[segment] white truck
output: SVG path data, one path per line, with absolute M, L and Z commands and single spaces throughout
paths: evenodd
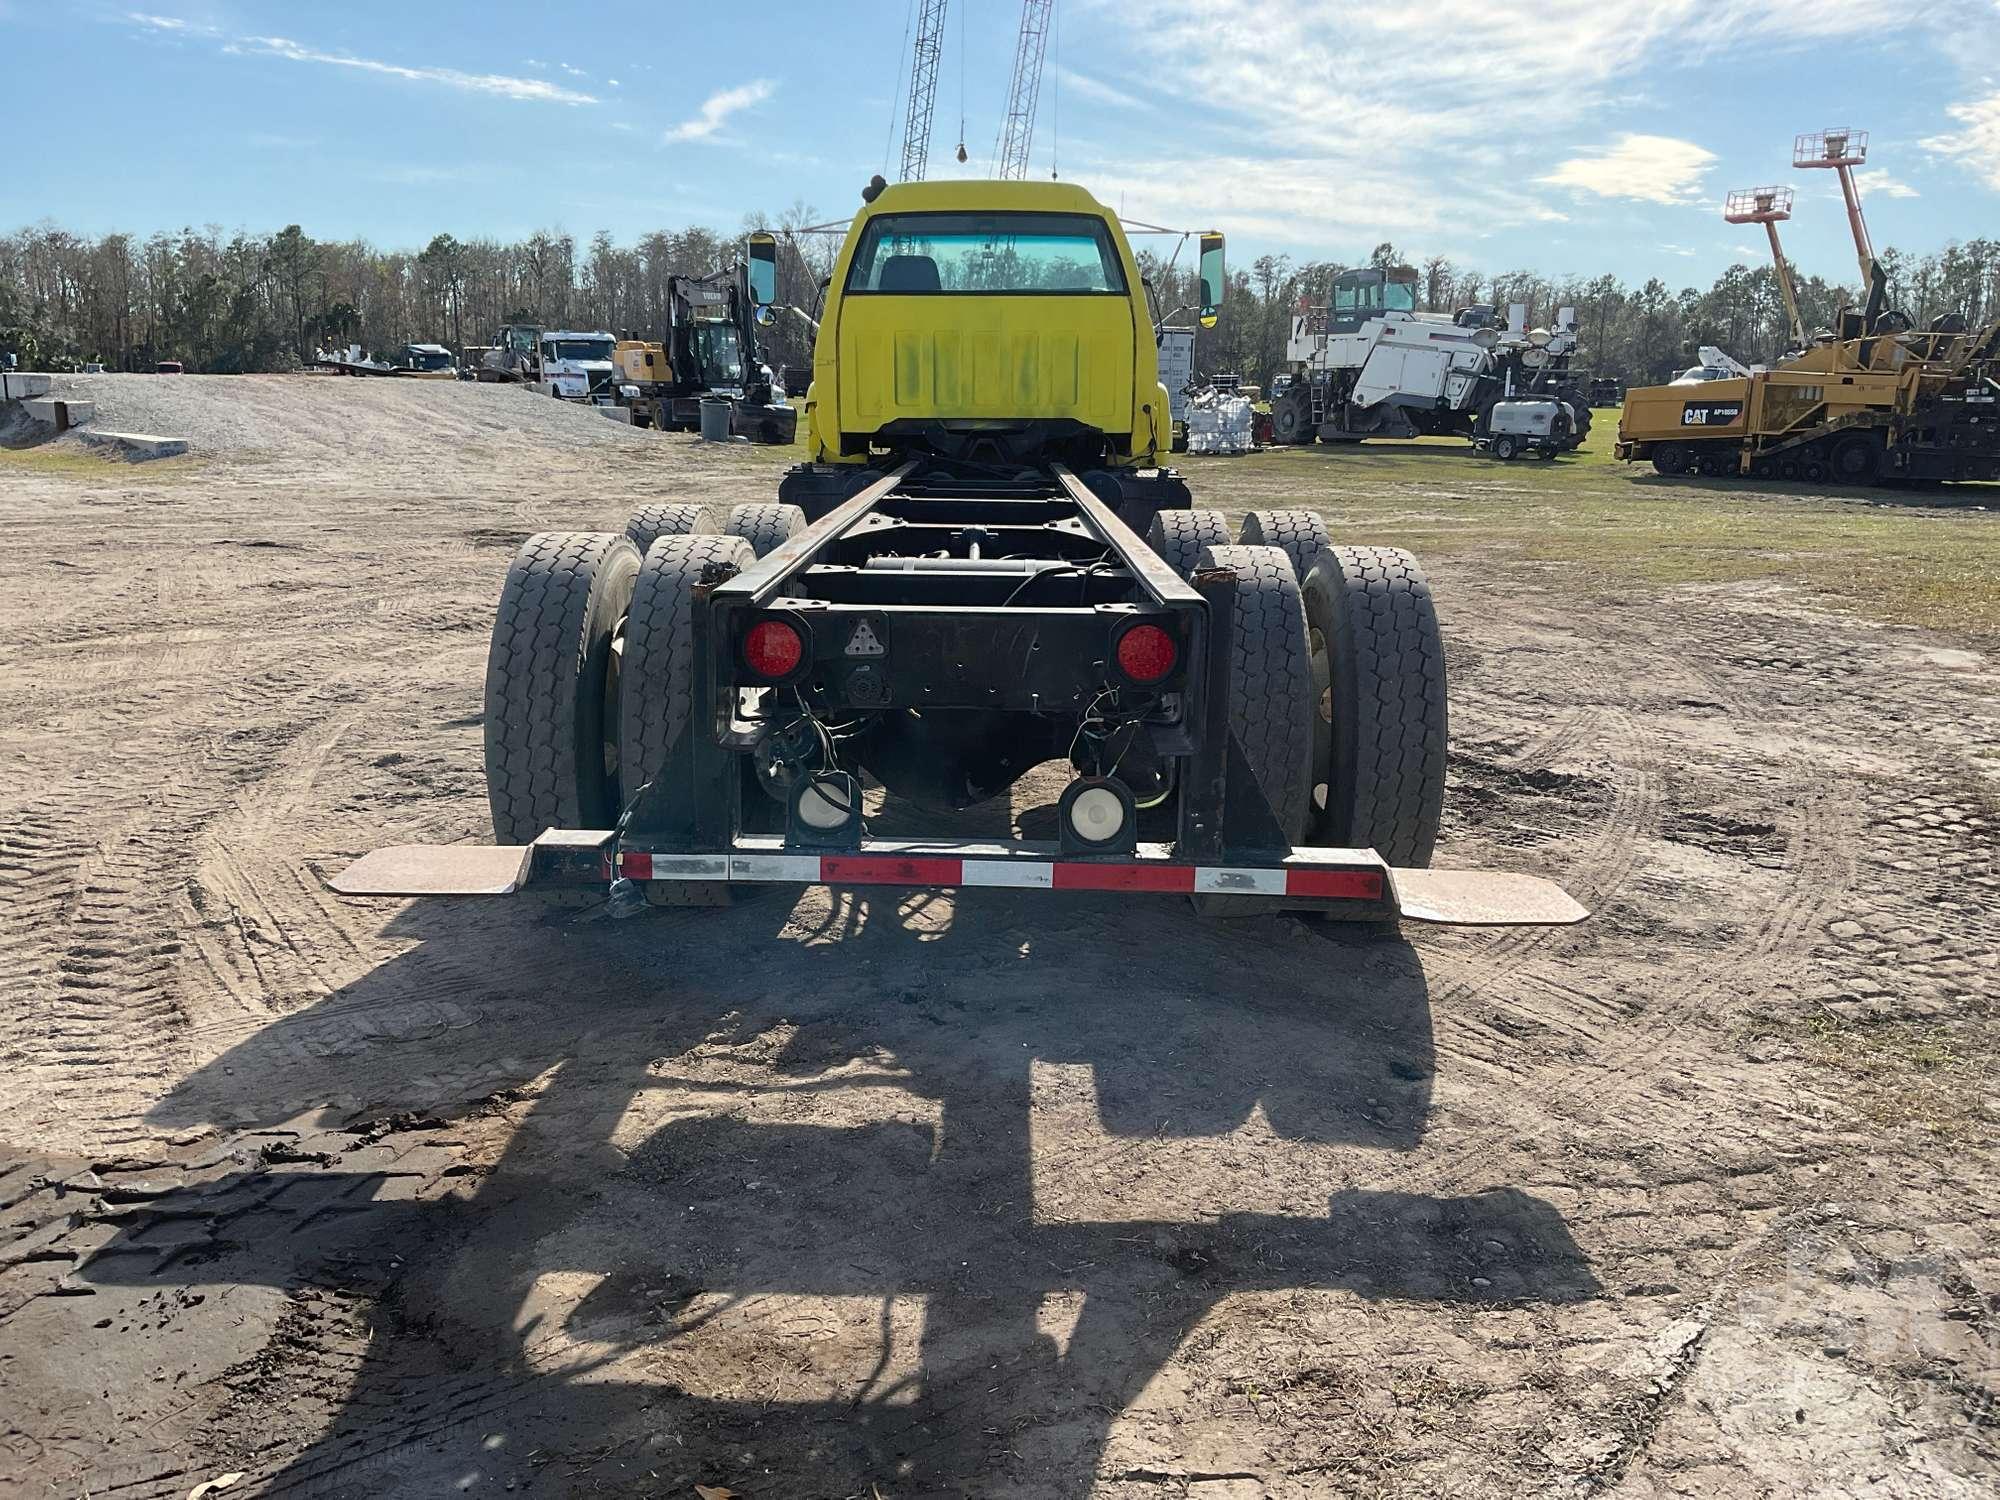
M 542 393 L 560 399 L 603 405 L 616 405 L 618 395 L 614 361 L 615 337 L 609 332 L 557 331 L 542 331 L 539 341 L 539 363 L 534 386 Z
M 1569 409 L 1564 447 L 1579 447 L 1591 424 L 1587 393 L 1570 367 L 1577 346 L 1575 309 L 1561 307 L 1551 328 L 1528 328 L 1526 305 L 1514 304 L 1504 325 L 1489 306 L 1472 306 L 1450 315 L 1417 311 L 1417 273 L 1411 268 L 1349 270 L 1335 277 L 1328 305 L 1301 305 L 1292 319 L 1285 359 L 1271 404 L 1273 441 L 1284 444 L 1445 435 L 1487 437 L 1493 407 L 1511 398 L 1528 396 L 1558 401 Z

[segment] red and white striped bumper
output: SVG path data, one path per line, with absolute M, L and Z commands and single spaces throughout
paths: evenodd
M 633 881 L 855 885 L 1245 896 L 1364 918 L 1399 918 L 1460 925 L 1562 925 L 1582 920 L 1588 912 L 1552 882 L 1532 875 L 1498 872 L 1394 869 L 1369 850 L 1295 849 L 1282 860 L 1252 865 L 1204 865 L 1174 860 L 1168 844 L 1141 844 L 1128 859 L 1106 861 L 1065 859 L 1043 844 L 868 840 L 857 851 L 816 853 L 785 850 L 778 838 L 745 837 L 730 852 L 686 853 L 614 848 L 610 831 L 552 832 L 530 846 L 399 846 L 368 853 L 327 882 L 339 893 L 361 896 L 503 895 L 531 884 L 602 884 L 616 875 Z
M 1388 898 L 1386 868 L 1368 851 L 1313 851 L 1350 856 L 1337 863 L 1316 859 L 1292 860 L 1281 866 L 1203 866 L 1156 857 L 1119 862 L 1059 860 L 950 852 L 932 844 L 922 852 L 863 850 L 840 854 L 746 853 L 706 856 L 623 851 L 618 857 L 618 875 L 631 880 L 704 881 L 950 887 L 999 887 L 1047 890 L 1225 894 L 1380 902 Z

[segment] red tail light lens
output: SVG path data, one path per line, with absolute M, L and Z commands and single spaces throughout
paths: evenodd
M 798 667 L 803 655 L 803 640 L 797 628 L 784 620 L 766 619 L 751 627 L 744 640 L 743 658 L 749 669 L 758 676 L 774 680 L 786 677 Z
M 1125 631 L 1116 642 L 1115 655 L 1119 670 L 1130 681 L 1142 685 L 1158 682 L 1167 676 L 1177 664 L 1178 650 L 1173 638 L 1160 626 L 1140 623 Z

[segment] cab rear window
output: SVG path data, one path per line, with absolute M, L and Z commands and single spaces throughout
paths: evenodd
M 1090 215 L 1029 213 L 914 213 L 878 216 L 868 222 L 853 258 L 845 287 L 847 294 L 930 295 L 1126 295 L 1126 280 L 1106 223 Z

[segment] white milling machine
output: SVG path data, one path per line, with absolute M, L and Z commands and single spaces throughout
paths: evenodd
M 1429 434 L 1483 435 L 1492 406 L 1511 397 L 1533 395 L 1570 403 L 1571 447 L 1580 444 L 1589 424 L 1588 403 L 1572 390 L 1569 364 L 1577 345 L 1575 308 L 1562 307 L 1551 328 L 1529 328 L 1527 304 L 1512 304 L 1505 325 L 1496 327 L 1491 308 L 1473 307 L 1452 316 L 1417 311 L 1414 271 L 1346 271 L 1335 279 L 1330 306 L 1302 308 L 1293 315 L 1286 351 L 1290 382 L 1272 402 L 1274 437 L 1280 443 L 1414 437 Z

